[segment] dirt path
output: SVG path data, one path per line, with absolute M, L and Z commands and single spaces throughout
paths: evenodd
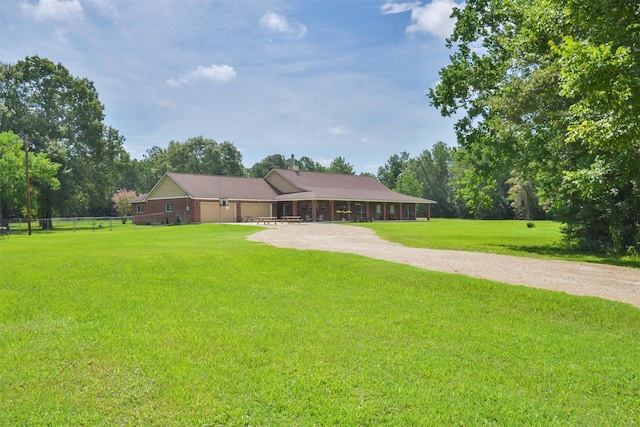
M 383 240 L 369 229 L 335 224 L 289 224 L 274 226 L 249 236 L 249 240 L 261 242 L 279 247 L 306 250 L 317 250 L 358 254 L 372 258 L 407 264 L 429 270 L 459 274 L 502 282 L 565 292 L 569 294 L 593 296 L 625 302 L 640 307 L 640 271 L 631 268 L 576 262 L 547 260 L 481 253 L 411 248 Z

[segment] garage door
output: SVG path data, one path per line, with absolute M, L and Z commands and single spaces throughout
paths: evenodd
M 235 222 L 235 217 L 236 203 L 230 203 L 228 207 L 221 207 L 218 202 L 210 203 L 206 203 L 204 202 L 200 204 L 201 214 L 201 222 L 205 223 L 209 222 Z
M 242 203 L 241 206 L 241 211 L 242 217 L 249 217 L 256 218 L 260 217 L 271 216 L 271 204 L 249 203 Z

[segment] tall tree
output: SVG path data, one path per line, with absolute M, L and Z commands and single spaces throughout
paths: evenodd
M 377 179 L 388 188 L 395 189 L 398 178 L 401 176 L 409 160 L 410 156 L 408 152 L 404 151 L 400 155 L 394 154 L 388 159 L 384 166 L 378 168 Z
M 148 158 L 146 155 L 141 159 L 131 159 L 123 164 L 122 171 L 117 182 L 116 188 L 130 188 L 134 190 L 138 193 L 144 193 L 150 190 L 157 182 L 159 178 L 154 175 L 152 162 Z
M 0 190 L 0 218 L 7 218 L 21 213 L 20 211 L 26 203 L 26 154 L 24 150 L 24 144 L 17 135 L 12 132 L 1 132 L 0 137 Z M 60 187 L 60 183 L 56 177 L 60 165 L 52 162 L 44 153 L 29 153 L 29 162 L 30 191 L 35 195 L 48 190 L 55 191 Z
M 298 160 L 298 164 L 301 170 L 315 172 L 326 172 L 326 168 L 319 163 L 313 160 L 307 156 L 303 156 Z
M 395 190 L 401 193 L 434 200 L 438 203 L 430 208 L 432 215 L 438 217 L 453 217 L 461 215 L 455 197 L 454 177 L 451 170 L 454 162 L 453 150 L 441 141 L 433 146 L 431 151 L 425 150 L 415 158 L 409 159 L 397 182 Z
M 55 212 L 61 215 L 96 213 L 108 209 L 110 196 L 114 188 L 118 167 L 127 157 L 123 147 L 123 139 L 114 128 L 104 126 L 104 110 L 92 81 L 72 76 L 64 66 L 34 55 L 14 64 L 0 64 L 0 131 L 11 131 L 28 138 L 34 153 L 44 153 L 53 161 L 61 165 L 58 176 L 61 186 L 59 191 L 45 190 L 39 194 L 38 216 L 49 217 Z
M 328 168 L 327 167 L 327 172 L 331 173 L 342 174 L 350 174 L 354 176 L 355 172 L 353 167 L 354 166 L 347 162 L 345 158 L 341 157 L 336 157 L 330 164 Z
M 513 218 L 514 212 L 509 199 L 509 180 L 511 173 L 510 165 L 506 162 L 491 161 L 492 157 L 491 149 L 485 150 L 475 150 L 476 146 L 472 148 L 457 149 L 454 154 L 454 165 L 451 169 L 452 177 L 455 188 L 455 199 L 464 204 L 464 208 L 457 207 L 460 213 L 465 212 L 469 215 L 463 214 L 459 216 L 470 216 L 477 219 L 508 219 Z
M 393 190 L 403 194 L 418 197 L 428 198 L 424 196 L 426 187 L 419 179 L 417 167 L 417 159 L 409 159 L 407 166 L 402 174 L 397 181 L 396 186 Z
M 147 150 L 143 160 L 150 165 L 151 179 L 152 185 L 143 191 L 147 191 L 167 172 L 172 171 L 172 165 L 170 164 L 166 150 L 158 146 L 154 146 Z
M 242 162 L 242 154 L 231 142 L 225 141 L 217 145 L 221 155 L 222 169 L 221 174 L 227 176 L 245 176 L 246 172 Z
M 156 181 L 166 172 L 170 171 L 184 173 L 215 175 L 244 176 L 244 168 L 241 162 L 242 158 L 241 154 L 232 143 L 226 141 L 222 143 L 200 136 L 188 138 L 185 142 L 170 141 L 166 149 L 155 146 L 148 150 L 146 157 L 152 165 L 152 173 Z
M 287 161 L 284 155 L 280 154 L 273 154 L 266 157 L 259 162 L 255 163 L 248 171 L 249 176 L 253 177 L 262 178 L 266 176 L 272 169 L 285 169 L 287 166 Z
M 620 252 L 640 249 L 640 125 L 637 119 L 640 115 L 640 9 L 638 3 L 625 0 L 468 0 L 464 8 L 453 11 L 458 22 L 448 46 L 457 48 L 451 56 L 451 64 L 440 71 L 441 83 L 429 93 L 433 103 L 446 116 L 461 109 L 466 112 L 455 126 L 463 154 L 473 174 L 481 182 L 499 170 L 513 171 L 520 180 L 534 182 L 539 190 L 541 203 L 548 204 L 555 216 L 566 224 L 565 236 L 585 249 Z

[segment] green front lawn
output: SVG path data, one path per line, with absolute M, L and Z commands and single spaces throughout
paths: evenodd
M 133 227 L 15 236 L 0 242 L 0 425 L 156 425 L 160 426 L 249 425 L 634 425 L 640 417 L 640 310 L 625 304 L 431 272 L 352 255 L 282 249 L 245 241 L 245 237 L 259 228 L 231 225 L 191 225 L 166 227 Z
M 412 247 L 483 252 L 519 256 L 612 264 L 640 268 L 640 256 L 603 256 L 580 253 L 563 243 L 560 223 L 550 221 L 524 221 L 509 220 L 499 221 L 495 220 L 489 221 L 435 218 L 430 221 L 388 222 L 358 223 L 354 225 L 370 228 L 384 239 Z M 531 228 L 527 227 L 528 222 L 535 225 Z

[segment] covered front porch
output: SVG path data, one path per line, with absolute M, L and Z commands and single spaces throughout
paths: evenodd
M 417 212 L 417 203 L 411 203 L 372 201 L 335 200 L 293 200 L 289 201 L 278 201 L 277 206 L 277 217 L 292 216 L 299 216 L 305 221 L 370 221 L 377 220 L 381 221 L 396 220 L 415 220 Z M 430 220 L 430 204 L 427 204 L 427 219 Z

